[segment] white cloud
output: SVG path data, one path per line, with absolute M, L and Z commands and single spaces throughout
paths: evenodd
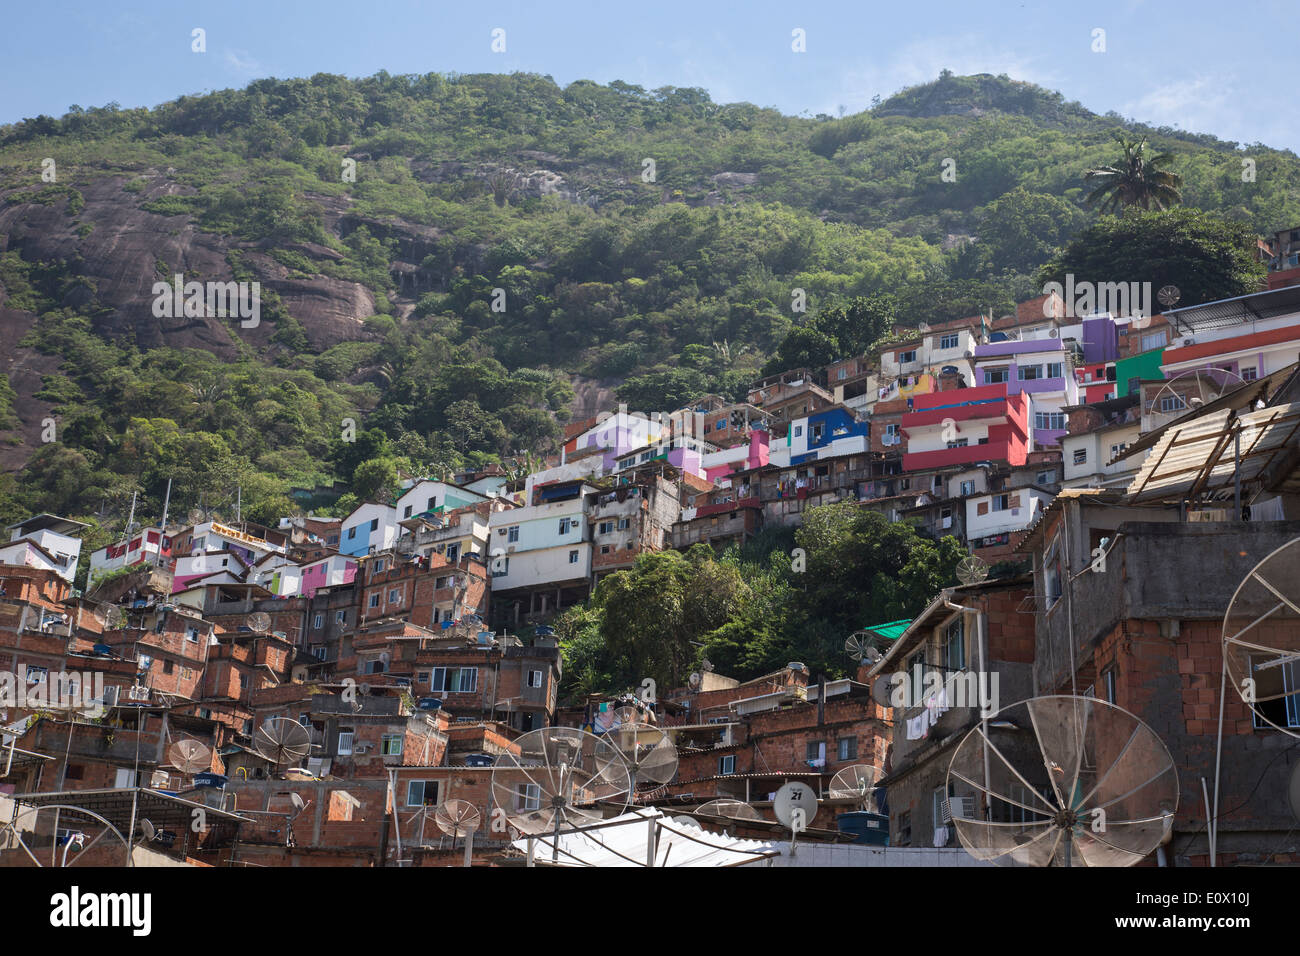
M 224 57 L 224 61 L 227 67 L 236 74 L 247 77 L 254 77 L 264 75 L 266 71 L 259 61 L 245 50 L 226 49 Z

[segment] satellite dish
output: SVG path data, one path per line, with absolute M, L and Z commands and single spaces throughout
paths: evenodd
M 1295 682 L 1300 673 L 1300 538 L 1296 538 L 1265 556 L 1244 578 L 1235 591 L 1225 614 L 1222 633 L 1223 652 L 1230 682 L 1256 716 L 1270 726 L 1294 737 L 1300 736 L 1296 729 L 1287 727 L 1287 715 L 1296 705 L 1300 687 Z
M 956 569 L 956 575 L 961 584 L 968 585 L 981 583 L 988 577 L 989 567 L 987 563 L 977 556 L 972 554 L 960 559 Z
M 1246 381 L 1238 374 L 1227 369 L 1208 368 L 1191 370 L 1178 374 L 1164 383 L 1152 399 L 1149 414 L 1168 420 L 1176 419 L 1191 410 L 1203 406 L 1242 385 Z M 1162 408 L 1167 402 L 1171 407 L 1167 411 Z
M 748 803 L 732 799 L 717 799 L 703 804 L 694 811 L 697 815 L 713 816 L 737 820 L 761 820 L 762 816 L 760 812 Z
M 977 859 L 1034 866 L 1133 866 L 1162 843 L 1170 831 L 1179 796 L 1177 772 L 1168 749 L 1152 729 L 1129 712 L 1096 698 L 1061 695 L 1031 698 L 1005 708 L 987 725 L 976 725 L 958 745 L 949 768 L 946 822 L 952 823 L 964 848 Z
M 704 672 L 712 672 L 714 669 L 714 665 L 708 659 L 704 659 L 701 664 L 701 670 Z
M 561 830 L 600 822 L 605 817 L 595 803 L 614 804 L 620 813 L 625 808 L 634 784 L 631 772 L 621 761 L 608 761 L 599 766 L 594 755 L 600 739 L 575 728 L 549 727 L 525 733 L 514 741 L 519 752 L 510 751 L 501 755 L 494 766 L 491 782 L 493 804 L 503 809 L 509 823 L 522 833 L 533 835 L 548 833 L 558 836 Z M 553 846 L 553 859 L 558 859 L 558 846 Z
M 181 739 L 174 743 L 168 750 L 170 762 L 184 774 L 194 774 L 208 769 L 211 764 L 211 752 L 208 747 L 193 739 Z
M 144 838 L 145 842 L 153 842 L 157 835 L 157 830 L 150 820 L 143 818 L 139 822 L 138 827 L 141 833 Z
M 265 633 L 270 627 L 272 622 L 269 614 L 260 611 L 249 615 L 246 621 L 247 626 L 253 631 L 257 633 Z
M 698 672 L 693 672 L 689 675 L 688 684 L 691 689 L 698 689 L 702 682 L 702 675 Z
M 894 708 L 893 693 L 895 686 L 893 679 L 895 675 L 888 673 L 882 673 L 877 675 L 872 684 L 870 692 L 873 700 L 882 707 Z
M 306 804 L 301 795 L 295 791 L 290 793 L 290 802 L 292 803 L 296 810 L 300 811 L 305 808 Z
M 880 768 L 864 764 L 856 764 L 838 771 L 832 779 L 829 788 L 830 799 L 854 799 L 858 801 L 858 809 L 875 813 L 879 812 L 874 792 L 876 785 L 882 774 Z
M 611 729 L 600 740 L 595 753 L 597 764 L 604 773 L 607 767 L 612 767 L 612 772 L 618 773 L 618 767 L 623 766 L 632 773 L 634 787 L 656 788 L 671 782 L 678 768 L 678 751 L 669 735 L 659 728 L 644 723 L 628 722 Z
M 794 829 L 795 813 L 798 809 L 803 812 L 803 825 L 799 829 L 806 829 L 816 815 L 819 802 L 816 792 L 810 785 L 800 782 L 787 782 L 776 793 L 773 809 L 778 820 L 788 828 Z
M 311 746 L 310 737 L 306 729 L 296 721 L 285 717 L 274 717 L 263 722 L 254 737 L 254 748 L 258 753 L 277 767 L 296 762 L 309 754 Z
M 1157 299 L 1166 307 L 1171 307 L 1181 299 L 1181 291 L 1175 285 L 1167 285 L 1160 288 L 1157 293 Z
M 479 811 L 470 801 L 458 799 L 450 799 L 438 806 L 434 815 L 434 822 L 443 833 L 454 838 L 464 838 L 478 831 L 481 819 Z

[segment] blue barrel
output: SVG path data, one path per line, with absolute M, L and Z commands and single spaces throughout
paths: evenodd
M 887 846 L 889 841 L 889 819 L 887 815 L 863 811 L 855 811 L 836 815 L 837 829 L 843 833 L 853 834 L 854 843 L 877 846 Z

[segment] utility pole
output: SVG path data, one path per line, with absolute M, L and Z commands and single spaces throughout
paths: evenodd
M 127 524 L 125 530 L 125 541 L 129 542 L 134 519 L 134 514 L 138 492 L 133 492 L 132 501 Z

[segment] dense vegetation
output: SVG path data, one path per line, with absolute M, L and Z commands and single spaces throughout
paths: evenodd
M 353 340 L 314 350 L 302 324 L 271 292 L 263 307 L 274 334 L 268 347 L 253 349 L 232 332 L 233 361 L 193 349 L 141 347 L 132 335 L 105 332 L 104 313 L 146 304 L 107 302 L 77 256 L 42 262 L 13 242 L 0 260 L 4 305 L 40 316 L 23 345 L 60 360 L 36 396 L 54 406 L 59 440 L 32 448 L 20 473 L 0 476 L 0 518 L 49 509 L 120 527 L 134 490 L 142 493 L 138 514 L 157 516 L 170 477 L 173 516 L 202 505 L 228 514 L 239 486 L 245 515 L 268 519 L 292 507 L 291 492 L 343 483 L 355 497 L 382 496 L 401 471 L 435 472 L 552 448 L 579 384 L 599 383 L 636 409 L 669 409 L 704 391 L 736 395 L 765 368 L 818 363 L 863 348 L 891 325 L 1006 310 L 1041 287 L 1039 271 L 1091 225 L 1103 243 L 1114 228 L 1085 205 L 1085 172 L 1116 161 L 1115 128 L 1144 137 L 1180 177 L 1183 201 L 1239 226 L 1240 237 L 1300 221 L 1300 163 L 1293 154 L 1100 117 L 1056 94 L 1002 77 L 945 75 L 853 117 L 801 119 L 747 104 L 714 104 L 702 90 L 555 82 L 535 75 L 380 75 L 358 80 L 324 74 L 181 98 L 152 110 L 72 107 L 62 118 L 40 116 L 0 129 L 0 211 L 21 204 L 56 210 L 83 241 L 98 228 L 85 203 L 87 187 L 110 178 L 133 207 L 184 217 L 221 241 L 235 278 L 258 278 L 250 252 L 264 253 L 295 277 L 361 282 L 377 303 Z M 17 441 L 14 389 L 0 376 L 0 441 Z M 392 265 L 408 255 L 414 229 L 422 239 L 409 283 L 398 282 Z M 40 183 L 41 160 L 58 157 L 59 183 Z M 1243 183 L 1241 157 L 1253 158 L 1260 175 Z M 354 183 L 340 175 L 348 159 L 357 163 Z M 504 290 L 503 312 L 492 309 L 495 289 Z M 950 158 L 956 181 L 941 176 Z
M 799 529 L 771 529 L 719 556 L 705 544 L 686 552 L 643 553 L 632 569 L 602 579 L 588 605 L 566 611 L 555 624 L 565 653 L 564 696 L 576 700 L 591 692 L 619 692 L 650 678 L 661 688 L 682 686 L 690 669 L 706 657 L 720 673 L 748 680 L 797 660 L 806 664 L 814 675 L 843 676 L 854 667 L 844 652 L 844 638 L 856 630 L 914 615 L 943 588 L 953 584 L 956 564 L 967 553 L 953 536 L 931 542 L 908 523 L 892 524 L 882 516 L 846 502 L 809 509 Z

